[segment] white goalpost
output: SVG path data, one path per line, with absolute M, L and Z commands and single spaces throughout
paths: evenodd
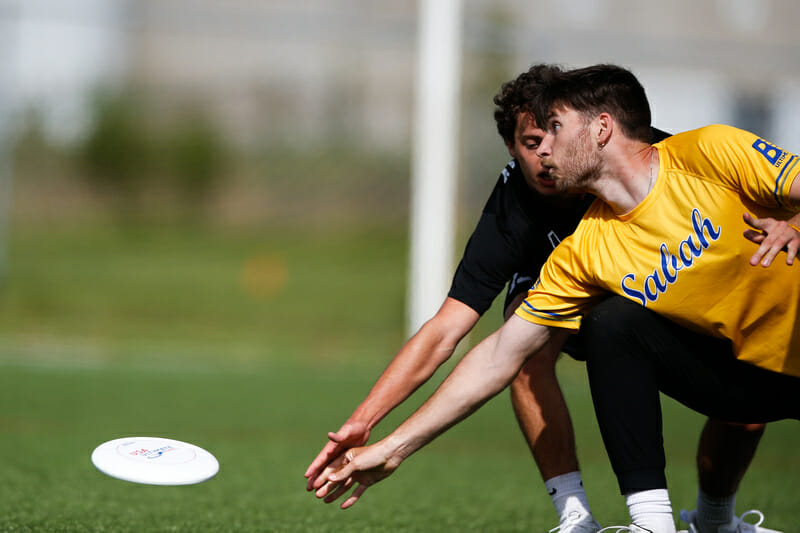
M 12 189 L 12 121 L 14 108 L 13 104 L 15 95 L 14 87 L 17 43 L 16 42 L 20 5 L 14 2 L 0 6 L 0 289 L 7 283 L 8 265 L 8 238 L 12 205 L 11 193 Z
M 408 285 L 407 326 L 409 334 L 416 332 L 422 324 L 436 312 L 446 293 L 451 279 L 455 228 L 455 204 L 458 151 L 461 71 L 461 0 L 420 0 L 414 119 L 412 147 L 413 151 L 411 193 L 410 270 Z

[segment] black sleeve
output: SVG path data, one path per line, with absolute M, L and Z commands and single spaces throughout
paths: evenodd
M 464 253 L 455 273 L 448 296 L 464 303 L 482 315 L 488 310 L 494 300 L 503 289 L 521 262 L 519 243 L 510 235 L 505 213 L 507 209 L 506 203 L 511 200 L 510 195 L 513 195 L 509 174 L 514 167 L 509 165 L 500 177 L 466 246 Z
M 488 310 L 495 298 L 504 288 L 519 261 L 514 255 L 514 248 L 501 234 L 495 214 L 484 212 L 468 242 L 461 260 L 457 268 L 448 296 L 464 303 L 481 315 Z

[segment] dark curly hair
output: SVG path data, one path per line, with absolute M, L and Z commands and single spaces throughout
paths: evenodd
M 620 126 L 623 134 L 628 138 L 650 142 L 651 138 L 651 113 L 649 103 L 644 89 L 633 73 L 626 69 L 615 65 L 599 64 L 583 68 L 553 73 L 539 97 L 533 101 L 532 113 L 540 127 L 546 127 L 549 115 L 554 108 L 565 106 L 578 111 L 587 121 L 604 112 L 611 114 Z
M 507 144 L 513 143 L 517 123 L 517 119 L 520 114 L 529 114 L 533 116 L 536 108 L 547 104 L 539 101 L 542 97 L 546 88 L 562 73 L 561 68 L 555 65 L 537 64 L 514 79 L 503 84 L 499 93 L 493 97 L 493 101 L 496 106 L 494 116 L 497 126 L 498 132 Z M 544 125 L 546 123 L 537 121 L 538 124 Z

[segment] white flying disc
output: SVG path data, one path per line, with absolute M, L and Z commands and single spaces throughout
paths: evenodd
M 219 463 L 211 453 L 195 445 L 171 439 L 156 437 L 129 437 L 112 440 L 99 445 L 92 453 L 91 459 L 96 468 L 108 476 L 136 483 L 159 485 L 185 485 L 203 482 L 215 476 L 219 469 Z

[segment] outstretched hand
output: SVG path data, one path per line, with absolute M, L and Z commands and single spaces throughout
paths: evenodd
M 758 219 L 745 212 L 743 216 L 745 222 L 754 229 L 745 230 L 744 237 L 760 246 L 750 260 L 750 264 L 755 266 L 760 264 L 764 267 L 769 267 L 780 251 L 786 251 L 787 255 L 786 262 L 789 265 L 793 264 L 794 259 L 800 249 L 800 232 L 787 222 L 768 217 Z
M 380 443 L 365 447 L 351 448 L 343 455 L 335 459 L 325 470 L 319 478 L 322 483 L 316 493 L 317 498 L 324 498 L 324 503 L 331 503 L 343 495 L 351 488 L 355 486 L 353 493 L 340 505 L 341 509 L 346 509 L 355 504 L 367 488 L 391 475 L 401 462 L 399 458 L 393 458 L 383 451 Z
M 369 440 L 370 431 L 366 424 L 346 422 L 336 433 L 328 432 L 329 441 L 323 448 L 307 469 L 304 475 L 308 480 L 307 491 L 318 490 L 323 484 L 321 474 L 332 472 L 331 463 L 341 456 L 350 448 L 364 445 Z

